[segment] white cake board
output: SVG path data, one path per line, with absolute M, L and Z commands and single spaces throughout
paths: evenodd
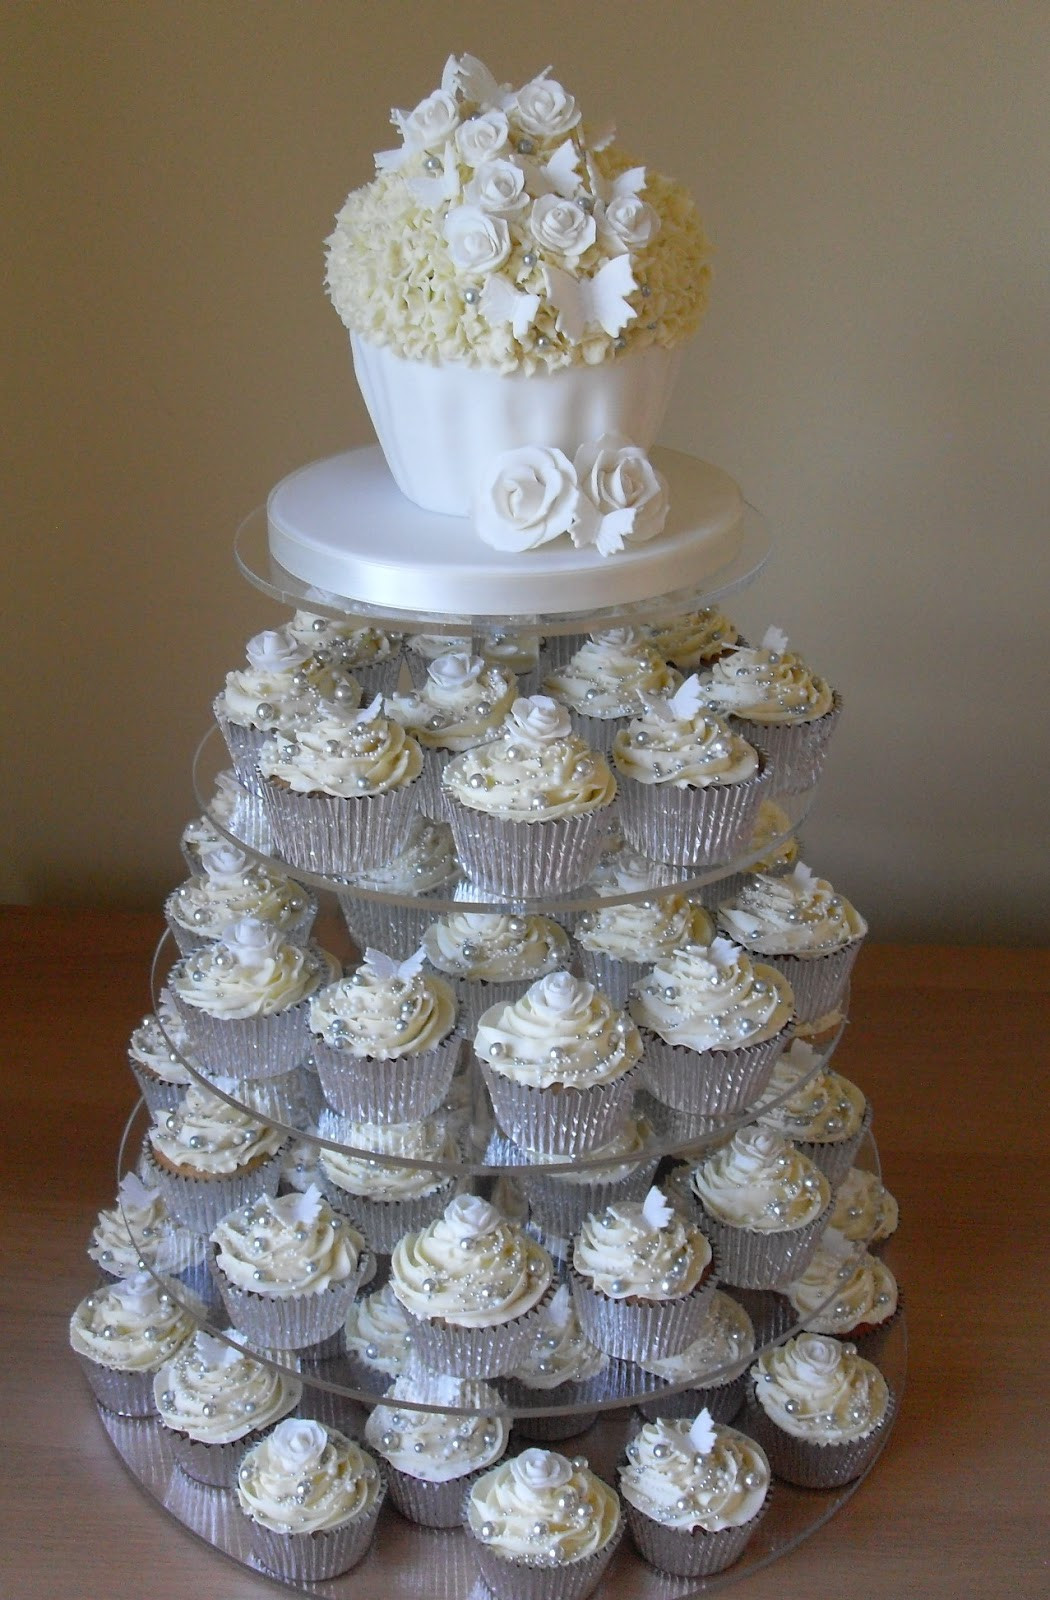
M 573 546 L 567 536 L 520 555 L 496 551 L 482 542 L 469 519 L 425 511 L 402 496 L 389 473 L 380 446 L 370 446 L 312 463 L 283 479 L 271 493 L 267 507 L 269 548 L 273 559 L 294 576 L 323 591 L 373 606 L 459 615 L 466 613 L 520 617 L 626 604 L 700 584 L 732 560 L 740 541 L 743 504 L 738 486 L 722 470 L 687 454 L 657 447 L 650 458 L 668 480 L 670 511 L 664 530 L 653 541 L 608 557 Z

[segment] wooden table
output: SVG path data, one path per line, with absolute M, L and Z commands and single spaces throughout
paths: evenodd
M 884 1172 L 904 1217 L 895 1258 L 908 1297 L 910 1381 L 902 1416 L 884 1458 L 847 1508 L 798 1550 L 730 1591 L 742 1600 L 1003 1597 L 1017 1600 L 1050 1594 L 1046 1524 L 1048 1474 L 1042 1410 L 1047 1401 L 1047 1023 L 1050 1016 L 1050 953 L 1023 950 L 869 946 L 855 974 L 852 1024 L 835 1063 L 873 1099 Z M 223 1600 L 274 1595 L 274 1588 L 198 1543 L 136 1490 L 107 1442 L 66 1342 L 69 1313 L 94 1280 L 84 1246 L 98 1209 L 113 1202 L 117 1140 L 136 1093 L 124 1060 L 128 1034 L 149 1005 L 148 968 L 161 923 L 153 914 L 6 908 L 0 910 L 0 952 L 5 982 L 2 1067 L 5 1443 L 0 1459 L 0 1594 L 13 1600 L 108 1600 L 119 1595 L 174 1600 L 196 1593 Z

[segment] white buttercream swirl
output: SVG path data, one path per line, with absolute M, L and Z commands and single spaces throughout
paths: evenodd
M 474 1046 L 476 1054 L 497 1072 L 515 1082 L 543 1088 L 559 1083 L 582 1089 L 616 1081 L 642 1058 L 642 1044 L 634 1024 L 588 983 L 563 970 L 538 979 L 521 998 L 509 1004 L 490 1007 L 479 1020 Z
M 385 702 L 386 714 L 411 731 L 422 747 L 460 752 L 488 739 L 501 727 L 517 693 L 515 674 L 507 669 L 486 664 L 483 658 L 463 652 L 451 652 L 434 658 L 429 665 L 426 681 L 420 688 L 388 697 Z
M 415 1055 L 438 1046 L 452 1030 L 455 1022 L 456 1006 L 453 991 L 442 978 L 426 973 L 381 975 L 366 961 L 348 976 L 325 988 L 310 1003 L 310 1028 L 331 1047 L 355 1056 L 394 1059 Z
M 447 823 L 435 823 L 418 816 L 413 819 L 402 849 L 395 858 L 386 865 L 348 878 L 348 882 L 366 888 L 395 893 L 422 894 L 450 882 L 459 872 L 451 831 Z
M 180 1086 L 187 1085 L 195 1081 L 179 1057 L 191 1055 L 185 1026 L 172 1001 L 169 991 L 165 989 L 160 996 L 157 1014 L 145 1017 L 131 1035 L 128 1048 L 129 1057 L 163 1082 Z
M 884 1240 L 894 1233 L 898 1225 L 898 1205 L 896 1199 L 885 1187 L 876 1173 L 852 1167 L 836 1193 L 830 1224 L 852 1242 L 869 1241 L 873 1243 Z
M 637 1168 L 639 1160 L 623 1160 L 624 1157 L 643 1156 L 652 1138 L 652 1131 L 645 1119 L 631 1117 L 613 1137 L 588 1151 L 588 1164 L 580 1169 L 565 1165 L 565 1155 L 556 1153 L 527 1151 L 529 1164 L 549 1166 L 553 1169 L 544 1174 L 545 1179 L 567 1184 L 589 1185 L 599 1183 L 615 1183 L 627 1179 Z M 608 1158 L 609 1165 L 592 1165 L 597 1158 Z
M 474 981 L 500 982 L 536 979 L 569 960 L 570 942 L 563 929 L 546 916 L 491 913 L 452 912 L 429 927 L 423 937 L 428 961 L 440 971 Z
M 563 668 L 544 679 L 544 691 L 581 714 L 599 719 L 615 718 L 635 714 L 647 695 L 672 693 L 681 681 L 680 674 L 669 668 L 655 649 L 635 629 L 623 628 L 592 635 Z
M 361 687 L 349 674 L 338 669 L 284 629 L 264 631 L 247 642 L 248 667 L 228 673 L 215 708 L 237 726 L 288 733 L 312 713 L 320 701 L 336 701 L 345 708 L 360 704 Z
M 691 1186 L 707 1212 L 717 1220 L 760 1233 L 775 1233 L 803 1227 L 820 1215 L 830 1202 L 830 1188 L 824 1174 L 788 1141 L 771 1129 L 750 1125 L 735 1132 L 729 1142 L 699 1164 L 692 1173 Z
M 768 1085 L 755 1109 L 756 1120 L 783 1133 L 790 1139 L 809 1142 L 834 1143 L 854 1136 L 860 1128 L 866 1109 L 866 1098 L 857 1085 L 829 1068 L 820 1071 L 821 1059 L 804 1040 L 796 1040 L 788 1051 L 779 1057 Z
M 472 1487 L 467 1504 L 466 1521 L 473 1535 L 505 1557 L 529 1565 L 558 1566 L 578 1561 L 601 1550 L 615 1534 L 621 1515 L 616 1493 L 590 1470 L 580 1457 L 577 1464 L 554 1452 L 531 1448 L 491 1469 Z
M 568 1284 L 563 1283 L 537 1317 L 535 1336 L 531 1347 L 515 1371 L 516 1379 L 527 1388 L 538 1391 L 551 1391 L 563 1384 L 585 1382 L 599 1375 L 608 1365 L 609 1357 L 593 1345 L 582 1331 Z
M 298 609 L 285 627 L 289 637 L 309 649 L 316 664 L 319 656 L 324 665 L 326 650 L 344 666 L 372 666 L 389 659 L 400 643 L 400 635 L 387 633 L 371 626 L 357 627 L 350 620 L 327 617 Z
M 229 1175 L 280 1150 L 284 1137 L 282 1131 L 259 1121 L 239 1106 L 231 1104 L 193 1083 L 180 1101 L 178 1107 L 149 1128 L 147 1138 L 152 1149 L 170 1165 L 208 1176 Z
M 857 1355 L 854 1348 L 828 1336 L 805 1332 L 760 1354 L 753 1369 L 756 1399 L 773 1422 L 792 1436 L 817 1443 L 840 1444 L 866 1437 L 883 1421 L 889 1406 L 889 1392 L 883 1375 L 873 1364 Z
M 238 1471 L 236 1487 L 240 1507 L 255 1523 L 278 1532 L 305 1535 L 335 1529 L 370 1513 L 383 1489 L 379 1471 L 369 1454 L 344 1435 L 317 1422 L 296 1418 L 283 1421 L 263 1440 L 247 1452 Z
M 435 1160 L 452 1163 L 457 1157 L 457 1146 L 442 1120 L 433 1118 L 397 1124 L 355 1123 L 330 1112 L 322 1112 L 318 1132 L 350 1148 L 344 1150 L 321 1146 L 319 1157 L 320 1168 L 329 1182 L 347 1193 L 379 1201 L 417 1198 L 431 1193 L 446 1181 L 442 1172 L 423 1167 L 389 1166 L 383 1158 L 391 1155 L 420 1161 Z M 354 1149 L 375 1152 L 370 1155 L 353 1154 Z
M 169 982 L 182 1003 L 216 1018 L 231 1020 L 270 1015 L 288 1010 L 311 994 L 329 974 L 328 962 L 319 951 L 299 948 L 264 923 L 248 916 L 228 925 L 218 940 L 186 957 L 173 969 Z
M 584 740 L 571 732 L 567 712 L 545 696 L 516 701 L 500 738 L 457 756 L 444 768 L 443 786 L 456 801 L 470 808 L 514 819 L 538 821 L 587 813 L 611 804 L 616 794 L 615 780 L 604 757 L 590 749 Z
M 245 853 L 227 843 L 200 850 L 199 860 L 202 870 L 178 887 L 166 905 L 174 921 L 203 938 L 217 937 L 231 923 L 247 916 L 282 929 L 299 922 L 309 903 L 300 885 L 249 860 Z
M 882 1324 L 892 1317 L 897 1309 L 898 1291 L 894 1275 L 880 1259 L 867 1252 L 858 1252 L 848 1239 L 829 1226 L 825 1231 L 820 1244 L 801 1275 L 790 1283 L 784 1291 L 807 1328 L 816 1333 L 850 1336 L 859 1328 Z
M 702 906 L 679 893 L 673 892 L 639 902 L 630 902 L 581 914 L 574 927 L 574 936 L 581 947 L 620 960 L 635 962 L 653 962 L 672 955 L 678 947 L 688 944 L 707 945 L 713 937 L 714 929 L 710 916 Z
M 169 1214 L 163 1196 L 157 1189 L 149 1187 L 133 1172 L 121 1179 L 115 1206 L 99 1213 L 87 1252 L 109 1275 L 120 1278 L 131 1276 L 145 1264 L 160 1275 L 178 1274 L 204 1260 L 205 1249 L 199 1237 Z
M 344 1282 L 356 1273 L 364 1245 L 362 1235 L 344 1218 L 336 1213 L 315 1186 L 302 1194 L 294 1192 L 278 1198 L 261 1195 L 251 1205 L 229 1213 L 214 1229 L 210 1238 L 217 1248 L 216 1265 L 235 1286 L 274 1298 L 319 1294 L 331 1286 Z
M 300 723 L 291 735 L 269 738 L 259 754 L 259 771 L 264 780 L 275 781 L 297 793 L 352 798 L 384 793 L 411 783 L 422 771 L 422 755 L 418 742 L 397 723 L 385 717 L 361 714 L 357 720 L 332 710 L 320 709 L 308 722 Z
M 720 905 L 717 918 L 729 936 L 756 953 L 810 955 L 839 949 L 867 934 L 867 924 L 847 899 L 837 893 L 828 881 L 814 876 L 800 863 L 790 873 L 779 875 L 756 874 L 749 876 L 733 901 Z
M 387 1375 L 395 1376 L 403 1370 L 412 1347 L 412 1338 L 406 1314 L 387 1282 L 380 1289 L 355 1301 L 348 1312 L 344 1328 L 346 1349 L 371 1367 Z
M 719 717 L 701 710 L 690 716 L 641 715 L 617 734 L 613 742 L 613 761 L 619 774 L 646 785 L 663 784 L 681 788 L 743 783 L 758 772 L 759 760 L 756 750 Z
M 398 1377 L 388 1394 L 388 1403 L 374 1407 L 365 1424 L 365 1436 L 370 1445 L 395 1468 L 413 1478 L 432 1483 L 448 1482 L 486 1468 L 503 1456 L 510 1428 L 501 1414 L 499 1394 L 488 1384 L 474 1381 L 460 1381 L 451 1376 L 433 1377 L 422 1387 L 416 1378 Z M 443 1401 L 477 1410 L 477 1415 L 468 1415 L 397 1407 L 398 1400 Z
M 711 1533 L 746 1524 L 759 1513 L 770 1487 L 770 1468 L 762 1448 L 745 1435 L 723 1425 L 711 1424 L 709 1448 L 699 1452 L 689 1434 L 694 1425 L 687 1419 L 662 1419 L 645 1424 L 627 1446 L 627 1461 L 620 1473 L 620 1487 L 625 1500 L 663 1527 Z
M 667 1221 L 658 1226 L 649 1220 L 643 1202 L 623 1201 L 608 1206 L 604 1211 L 586 1216 L 573 1250 L 573 1266 L 579 1274 L 610 1299 L 670 1300 L 689 1294 L 704 1279 L 712 1260 L 711 1247 L 701 1230 L 672 1210 Z
M 409 1312 L 422 1319 L 441 1319 L 460 1327 L 494 1327 L 512 1320 L 531 1310 L 544 1297 L 554 1271 L 546 1250 L 487 1204 L 473 1196 L 462 1195 L 449 1202 L 443 1215 L 418 1232 L 408 1234 L 397 1243 L 391 1258 L 390 1281 L 394 1294 Z
M 795 652 L 758 647 L 735 647 L 712 665 L 705 687 L 710 703 L 725 713 L 765 723 L 814 721 L 833 708 L 833 693 L 826 681 L 812 673 Z
M 728 646 L 736 642 L 738 635 L 735 626 L 726 615 L 716 608 L 705 608 L 677 617 L 669 623 L 647 627 L 643 630 L 652 645 L 665 659 L 683 672 L 694 672 L 719 655 Z
M 301 1397 L 302 1384 L 293 1374 L 265 1365 L 244 1352 L 199 1330 L 156 1374 L 153 1391 L 162 1421 L 193 1439 L 210 1444 L 229 1443 L 264 1428 L 295 1409 Z
M 744 1307 L 729 1295 L 717 1289 L 711 1295 L 700 1333 L 681 1353 L 668 1357 L 651 1356 L 638 1362 L 647 1371 L 675 1383 L 691 1382 L 695 1387 L 728 1382 L 736 1375 L 736 1369 L 750 1359 L 755 1347 L 754 1327 Z
M 670 1044 L 685 1045 L 696 1050 L 731 1049 L 763 1042 L 781 1032 L 791 1020 L 795 1003 L 789 984 L 774 968 L 752 963 L 747 955 L 724 942 L 721 946 L 684 945 L 667 958 L 657 961 L 649 974 L 634 986 L 629 1010 L 637 1023 L 652 1030 Z
M 73 1350 L 107 1369 L 129 1372 L 154 1372 L 192 1337 L 205 1309 L 196 1297 L 164 1278 L 156 1279 L 150 1271 L 143 1270 L 93 1292 L 77 1305 L 70 1323 L 70 1342 Z

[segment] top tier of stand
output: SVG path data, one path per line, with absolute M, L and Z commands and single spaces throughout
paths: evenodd
M 669 480 L 671 511 L 663 532 L 650 542 L 608 558 L 574 547 L 566 537 L 518 555 L 496 551 L 483 543 L 467 518 L 447 517 L 412 506 L 396 489 L 377 446 L 316 462 L 287 477 L 238 530 L 235 548 L 240 571 L 261 591 L 286 604 L 396 631 L 487 632 L 530 626 L 549 635 L 655 621 L 714 603 L 756 579 L 768 559 L 771 542 L 760 514 L 744 504 L 733 481 L 719 469 L 680 452 L 656 449 L 652 458 Z

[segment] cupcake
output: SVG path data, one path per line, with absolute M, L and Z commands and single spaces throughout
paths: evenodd
M 581 1325 L 588 1338 L 607 1354 L 635 1362 L 645 1355 L 672 1356 L 687 1348 L 700 1332 L 715 1283 L 711 1245 L 699 1227 L 678 1215 L 658 1188 L 651 1189 L 643 1202 L 622 1202 L 586 1218 L 573 1248 L 571 1281 Z
M 702 692 L 695 674 L 668 697 L 653 696 L 645 711 L 614 737 L 611 756 L 620 784 L 620 825 L 629 843 L 653 859 L 689 867 L 702 867 L 730 861 L 744 849 L 769 786 L 764 760 L 747 741 L 715 715 L 703 709 Z
M 458 856 L 473 883 L 508 900 L 565 892 L 585 881 L 596 860 L 611 820 L 616 784 L 606 760 L 572 732 L 569 713 L 546 696 L 516 700 L 499 738 L 453 758 L 445 768 L 443 782 L 450 803 L 449 816 Z
M 159 997 L 157 1014 L 145 1017 L 132 1034 L 128 1046 L 129 1065 L 151 1114 L 157 1118 L 175 1108 L 188 1087 L 195 1081 L 183 1061 L 191 1053 L 189 1037 L 169 990 L 165 988 Z
M 316 1186 L 302 1194 L 294 1193 L 277 1198 L 267 1195 L 226 1215 L 210 1234 L 215 1250 L 213 1271 L 232 1323 L 263 1349 L 298 1350 L 320 1344 L 340 1331 L 359 1286 L 372 1278 L 376 1266 L 361 1234 L 345 1218 L 334 1212 Z
M 500 1126 L 530 1149 L 543 1153 L 584 1154 L 612 1138 L 627 1120 L 633 1097 L 636 1067 L 643 1049 L 635 1024 L 586 982 L 563 970 L 539 979 L 513 1004 L 492 1006 L 481 1015 L 473 1044 Z
M 504 1398 L 516 1413 L 514 1425 L 518 1435 L 547 1442 L 562 1439 L 585 1432 L 595 1420 L 596 1410 L 587 1408 L 603 1396 L 602 1377 L 609 1365 L 609 1357 L 592 1343 L 582 1330 L 568 1283 L 561 1283 L 537 1320 L 533 1344 L 511 1378 L 504 1381 Z M 533 1415 L 531 1410 L 549 1404 L 565 1408 L 563 1414 Z
M 263 1194 L 276 1194 L 280 1176 L 284 1133 L 253 1118 L 247 1111 L 193 1084 L 175 1109 L 147 1130 L 144 1177 L 162 1193 L 167 1209 L 177 1220 L 199 1234 L 208 1234 L 220 1218 L 236 1206 L 248 1204 Z
M 205 1307 L 183 1288 L 144 1269 L 90 1294 L 78 1304 L 71 1319 L 69 1337 L 97 1401 L 109 1410 L 125 1416 L 143 1417 L 154 1414 L 153 1376 L 195 1333 L 198 1320 L 205 1315 Z
M 535 674 L 540 658 L 541 637 L 533 632 L 497 628 L 476 636 L 456 635 L 412 634 L 407 639 L 408 656 L 413 678 L 418 682 L 425 678 L 427 663 L 451 652 L 474 652 L 481 655 L 487 665 L 506 669 L 516 676 L 525 677 Z
M 763 874 L 750 877 L 733 901 L 719 905 L 718 922 L 727 934 L 746 949 L 776 967 L 791 983 L 800 1022 L 828 1029 L 838 1024 L 848 979 L 868 926 L 854 907 L 825 880 L 815 877 L 809 868 L 800 862 L 790 873 L 775 877 Z
M 250 862 L 246 854 L 232 843 L 224 842 L 201 850 L 199 858 L 200 870 L 180 886 L 165 900 L 164 915 L 181 952 L 186 955 L 219 938 L 228 925 L 247 916 L 277 930 L 294 944 L 305 945 L 317 911 L 317 901 L 298 884 L 284 876 L 267 871 L 261 864 Z
M 669 622 L 647 626 L 642 630 L 649 643 L 663 658 L 681 671 L 688 674 L 708 668 L 738 641 L 737 629 L 727 616 L 718 609 L 711 607 L 679 615 Z
M 309 1137 L 290 1140 L 282 1155 L 280 1183 L 278 1192 L 285 1193 L 293 1191 L 303 1193 L 313 1184 L 319 1184 L 320 1172 L 318 1162 L 319 1146 Z
M 884 1243 L 897 1229 L 899 1217 L 897 1200 L 885 1187 L 876 1173 L 852 1167 L 839 1186 L 829 1224 L 853 1243 L 865 1242 L 871 1247 Z
M 329 666 L 356 679 L 368 696 L 390 693 L 396 688 L 401 662 L 401 637 L 395 633 L 388 633 L 371 626 L 357 627 L 347 618 L 326 617 L 298 609 L 285 627 L 289 637 L 311 651 L 313 664 L 320 667 Z
M 701 1207 L 703 1225 L 718 1250 L 721 1275 L 726 1283 L 744 1288 L 768 1289 L 780 1287 L 803 1270 L 816 1248 L 830 1212 L 831 1190 L 825 1176 L 787 1140 L 770 1129 L 751 1125 L 737 1131 L 728 1142 L 693 1168 L 688 1189 Z
M 584 1600 L 597 1586 L 622 1536 L 623 1520 L 618 1495 L 577 1456 L 571 1460 L 555 1452 L 533 1447 L 487 1471 L 472 1487 L 467 1498 L 464 1521 L 484 1583 L 497 1600 Z
M 682 681 L 640 631 L 632 628 L 619 628 L 591 635 L 569 660 L 543 679 L 543 692 L 570 709 L 574 728 L 594 748 L 608 752 L 615 736 L 653 695 L 668 696 Z
M 766 1507 L 770 1486 L 770 1465 L 762 1448 L 746 1435 L 714 1421 L 705 1408 L 692 1419 L 662 1419 L 645 1424 L 629 1443 L 619 1478 L 630 1534 L 641 1556 L 653 1566 L 676 1576 L 696 1578 L 722 1572 L 740 1557 Z
M 465 1492 L 475 1480 L 505 1454 L 509 1430 L 496 1391 L 485 1383 L 464 1381 L 442 1374 L 399 1375 L 390 1391 L 388 1403 L 374 1407 L 365 1425 L 365 1439 L 386 1463 L 391 1501 L 408 1520 L 426 1527 L 453 1528 L 461 1525 Z M 425 1410 L 397 1402 L 424 1401 L 431 1405 L 446 1404 L 469 1409 L 471 1414 Z
M 406 1314 L 386 1282 L 379 1289 L 354 1301 L 348 1311 L 343 1332 L 343 1339 L 352 1385 L 372 1393 L 382 1392 L 406 1370 L 413 1347 L 410 1327 Z
M 460 1004 L 462 1029 L 472 1034 L 482 1013 L 491 1006 L 516 1000 L 531 983 L 571 961 L 570 938 L 558 924 L 546 917 L 488 913 L 453 912 L 430 924 L 422 939 L 429 963 L 455 982 Z
M 586 1216 L 622 1201 L 643 1200 L 651 1186 L 659 1156 L 649 1153 L 653 1142 L 651 1129 L 644 1118 L 630 1117 L 613 1137 L 588 1151 L 586 1167 L 567 1165 L 564 1157 L 524 1149 L 504 1140 L 500 1158 L 515 1163 L 515 1178 L 528 1200 L 533 1218 L 545 1234 L 567 1240 L 579 1231 Z
M 654 965 L 648 977 L 635 986 L 629 1012 L 642 1030 L 644 1050 L 643 1080 L 656 1099 L 682 1112 L 705 1117 L 728 1116 L 751 1104 L 761 1094 L 787 1041 L 794 1013 L 792 990 L 776 969 L 751 961 L 747 954 L 723 938 L 708 946 L 688 944 Z
M 804 1332 L 760 1354 L 754 1365 L 743 1427 L 764 1447 L 774 1474 L 789 1483 L 808 1488 L 832 1488 L 849 1482 L 862 1474 L 880 1450 L 893 1418 L 895 1400 L 880 1369 L 858 1355 L 852 1346 L 820 1334 Z
M 398 725 L 381 715 L 382 697 L 378 696 L 365 708 L 354 712 L 323 705 L 308 720 L 300 721 L 292 732 L 267 739 L 258 756 L 261 790 L 277 848 L 292 866 L 317 873 L 344 876 L 385 865 L 396 852 L 418 807 L 417 781 L 424 765 L 419 744 Z
M 665 1396 L 658 1394 L 639 1402 L 639 1408 L 650 1421 L 659 1417 L 690 1418 L 705 1407 L 716 1422 L 731 1422 L 743 1403 L 746 1372 L 755 1348 L 755 1331 L 750 1317 L 741 1303 L 717 1288 L 711 1296 L 699 1334 L 679 1355 L 662 1358 L 645 1354 L 638 1364 L 649 1373 L 677 1386 L 677 1392 Z
M 322 1113 L 318 1126 L 319 1135 L 344 1147 L 321 1146 L 319 1157 L 321 1188 L 333 1206 L 357 1224 L 378 1253 L 389 1254 L 402 1234 L 423 1226 L 443 1210 L 456 1181 L 446 1168 L 459 1161 L 459 1152 L 442 1119 L 430 1118 L 404 1123 L 355 1123 L 330 1112 Z M 445 1172 L 418 1164 L 433 1160 L 445 1164 Z M 411 1165 L 398 1164 L 396 1158 L 415 1163 Z
M 241 782 L 234 771 L 227 769 L 218 773 L 213 794 L 206 807 L 206 814 L 189 822 L 184 828 L 180 842 L 184 858 L 191 873 L 196 874 L 202 871 L 201 856 L 204 851 L 220 847 L 233 841 L 266 855 L 272 853 L 273 845 L 271 832 L 257 788 L 250 788 Z
M 655 862 L 626 843 L 618 829 L 614 829 L 607 837 L 601 854 L 590 875 L 586 887 L 600 897 L 620 899 L 627 895 L 642 894 L 667 887 L 674 876 L 672 869 Z
M 851 1168 L 853 1159 L 870 1123 L 870 1112 L 865 1096 L 857 1086 L 827 1065 L 805 1040 L 796 1040 L 777 1062 L 763 1097 L 755 1109 L 755 1121 L 785 1135 L 824 1172 L 833 1190 L 837 1189 Z
M 729 717 L 747 740 L 766 755 L 771 769 L 774 793 L 795 793 L 811 788 L 820 776 L 830 739 L 841 711 L 841 699 L 822 678 L 811 672 L 797 654 L 788 650 L 787 636 L 776 627 L 768 629 L 758 647 L 735 647 L 714 663 L 703 686 L 709 702 L 718 712 Z
M 120 1180 L 115 1207 L 100 1210 L 87 1252 L 108 1278 L 120 1280 L 132 1277 L 136 1272 L 148 1270 L 158 1276 L 177 1278 L 206 1299 L 207 1249 L 203 1238 L 182 1224 L 170 1214 L 160 1190 L 148 1185 L 135 1173 L 129 1172 Z
M 181 959 L 170 972 L 169 985 L 192 1050 L 210 1073 L 238 1078 L 270 1078 L 289 1071 L 301 1062 L 308 1050 L 307 1001 L 339 969 L 332 957 L 313 946 L 303 950 L 257 919 L 244 918 L 229 925 L 215 943 Z
M 863 1250 L 829 1225 L 804 1271 L 787 1285 L 784 1291 L 803 1326 L 810 1331 L 834 1336 L 859 1343 L 875 1332 L 883 1333 L 896 1315 L 899 1300 L 897 1283 L 892 1272 L 880 1259 Z
M 531 1345 L 537 1309 L 546 1295 L 554 1272 L 548 1253 L 488 1203 L 475 1196 L 462 1194 L 450 1201 L 441 1217 L 399 1241 L 391 1256 L 389 1279 L 393 1293 L 409 1316 L 419 1358 L 427 1368 L 461 1377 L 489 1377 L 515 1370 Z
M 338 894 L 339 904 L 349 931 L 359 950 L 376 946 L 404 959 L 418 948 L 433 917 L 433 907 L 424 898 L 400 905 L 388 897 L 423 897 L 433 890 L 452 887 L 460 873 L 450 829 L 446 823 L 436 823 L 418 815 L 412 821 L 406 837 L 398 843 L 398 851 L 391 861 L 366 873 L 347 876 L 346 889 Z
M 322 990 L 311 1003 L 309 1019 L 314 1058 L 324 1094 L 331 1107 L 349 1120 L 408 1122 L 425 1118 L 441 1104 L 453 1075 L 461 1046 L 453 991 L 443 979 L 423 971 L 424 952 L 420 950 L 401 963 L 378 950 L 368 949 L 363 962 L 353 973 Z
M 754 825 L 745 844 L 745 853 L 749 857 L 762 850 L 758 858 L 750 860 L 746 870 L 729 874 L 701 887 L 699 892 L 705 903 L 716 909 L 723 902 L 733 900 L 745 885 L 749 876 L 756 873 L 779 876 L 794 869 L 800 858 L 800 844 L 792 830 L 793 824 L 787 812 L 775 801 L 767 798 L 761 802 Z
M 582 913 L 575 922 L 574 936 L 580 951 L 584 975 L 618 1006 L 627 1006 L 631 988 L 643 978 L 646 967 L 672 955 L 681 946 L 690 944 L 707 945 L 714 936 L 714 926 L 708 913 L 696 902 L 679 893 L 673 892 L 634 902 L 623 903 Z
M 285 629 L 263 631 L 247 642 L 248 669 L 227 673 L 224 688 L 213 702 L 214 715 L 229 749 L 238 778 L 247 788 L 258 791 L 257 757 L 266 739 L 273 733 L 290 734 L 321 697 L 335 705 L 358 706 L 361 696 L 360 686 L 349 676 L 333 672 L 329 666 L 317 662 L 311 650 L 290 637 Z
M 243 1450 L 259 1439 L 263 1431 L 296 1408 L 303 1392 L 300 1380 L 292 1374 L 257 1360 L 237 1344 L 199 1330 L 154 1376 L 154 1397 L 161 1422 L 171 1431 L 176 1459 L 183 1470 L 196 1481 L 218 1487 L 232 1487 Z
M 483 658 L 468 651 L 452 651 L 430 660 L 422 685 L 408 692 L 389 695 L 385 703 L 386 714 L 407 729 L 417 740 L 423 752 L 420 806 L 427 815 L 439 820 L 444 816 L 445 799 L 440 778 L 449 754 L 461 752 L 496 737 L 518 693 L 514 672 L 487 664 Z
M 249 1523 L 249 1544 L 253 1555 L 267 1571 L 292 1584 L 311 1583 L 339 1576 L 360 1562 L 370 1545 L 385 1492 L 381 1473 L 371 1456 L 343 1434 L 316 1421 L 289 1417 L 245 1453 L 236 1477 L 236 1498 Z

